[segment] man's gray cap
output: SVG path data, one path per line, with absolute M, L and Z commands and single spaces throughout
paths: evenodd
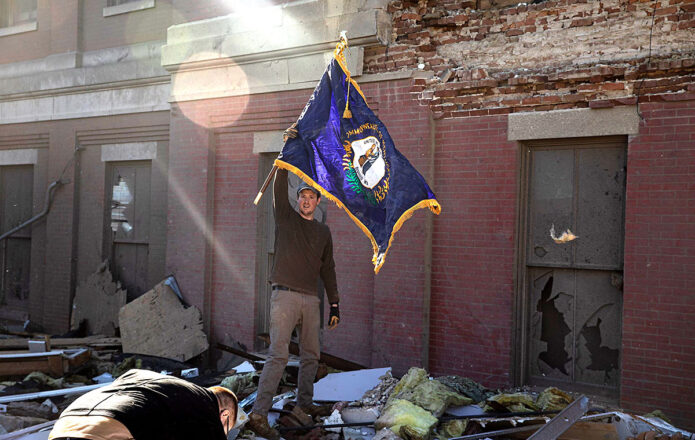
M 318 190 L 311 186 L 306 183 L 307 182 L 302 181 L 298 187 L 297 190 L 297 196 L 298 198 L 302 190 L 308 189 L 312 190 L 317 196 L 318 197 L 320 197 L 320 193 Z

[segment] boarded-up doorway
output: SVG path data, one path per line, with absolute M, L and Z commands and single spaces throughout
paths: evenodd
M 257 222 L 258 228 L 257 247 L 258 251 L 257 258 L 257 280 L 258 306 L 256 320 L 256 328 L 258 333 L 269 333 L 270 319 L 270 307 L 271 285 L 268 280 L 273 267 L 275 232 L 275 223 L 273 209 L 273 183 L 271 182 L 259 204 L 257 211 Z M 258 186 L 260 187 L 273 166 L 274 161 L 277 157 L 277 153 L 261 153 L 259 157 L 259 177 Z M 301 181 L 294 173 L 288 173 L 289 177 L 288 190 L 288 196 L 292 207 L 296 209 L 297 196 L 296 194 L 297 188 Z M 315 211 L 315 219 L 322 223 L 326 223 L 327 211 L 327 205 L 326 200 L 322 200 Z M 318 290 L 321 301 L 321 310 L 323 310 L 324 294 L 323 286 L 320 280 Z M 254 342 L 259 349 L 262 343 L 258 340 Z M 320 318 L 323 320 L 323 313 Z
M 30 282 L 31 248 L 31 227 L 25 227 L 0 242 L 0 307 L 3 311 L 2 315 L 6 317 L 20 317 L 27 320 L 29 308 Z M 33 204 L 33 165 L 28 165 L 0 166 L 0 233 L 4 233 L 32 218 Z
M 111 263 L 111 270 L 115 279 L 119 280 L 127 291 L 128 302 L 148 291 L 148 283 L 151 207 L 151 161 L 147 161 L 109 162 L 107 169 L 107 217 L 108 239 L 104 240 L 104 253 Z
M 626 160 L 626 139 L 622 137 L 534 142 L 524 146 L 524 173 L 526 209 L 522 217 L 524 251 L 521 261 L 523 310 L 522 323 L 522 380 L 529 385 L 556 386 L 563 389 L 603 395 L 610 398 L 618 396 L 622 318 L 622 289 Z M 575 240 L 559 243 L 551 238 L 551 227 L 557 238 L 568 229 L 579 237 Z

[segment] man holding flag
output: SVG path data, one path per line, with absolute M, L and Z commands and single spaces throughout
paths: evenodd
M 373 260 L 376 274 L 382 266 L 395 234 L 415 210 L 426 207 L 438 215 L 441 207 L 425 180 L 396 148 L 386 128 L 369 107 L 357 83 L 350 77 L 343 52 L 347 45 L 346 39 L 342 36 L 331 61 L 296 123 L 297 136 L 286 141 L 280 156 L 275 162 L 276 167 L 291 171 L 345 211 L 371 241 L 374 253 Z
M 259 384 L 258 398 L 249 419 L 250 426 L 257 434 L 270 439 L 279 438 L 277 432 L 268 426 L 266 415 L 287 359 L 288 346 L 292 327 L 283 324 L 283 330 L 274 333 L 274 322 L 301 322 L 300 341 L 300 374 L 298 388 L 298 406 L 312 414 L 313 381 L 319 352 L 318 339 L 318 301 L 315 290 L 319 276 L 323 279 L 330 304 L 329 329 L 339 322 L 338 297 L 332 251 L 332 241 L 329 229 L 313 220 L 313 211 L 323 195 L 345 211 L 371 241 L 374 253 L 373 260 L 376 274 L 383 264 L 395 234 L 415 210 L 427 207 L 438 215 L 441 207 L 424 179 L 396 148 L 385 126 L 370 109 L 357 83 L 350 78 L 343 52 L 347 45 L 347 39 L 342 35 L 331 61 L 296 123 L 286 131 L 285 144 L 272 172 L 278 169 L 274 187 L 274 197 L 277 229 L 275 262 L 271 278 L 274 288 L 271 300 L 271 359 L 264 367 Z M 287 200 L 287 169 L 305 181 L 298 192 L 299 214 L 291 209 Z M 297 301 L 316 303 L 299 312 L 299 306 L 291 304 L 286 294 L 294 292 Z M 254 202 L 260 199 L 265 185 Z M 315 330 L 308 331 L 308 324 Z
M 320 192 L 305 184 L 300 185 L 297 192 L 298 213 L 291 206 L 288 199 L 288 172 L 280 169 L 276 174 L 274 186 L 274 205 L 276 228 L 274 262 L 270 279 L 272 286 L 270 317 L 270 348 L 259 382 L 257 398 L 249 418 L 249 426 L 257 435 L 273 440 L 279 438 L 279 434 L 268 425 L 267 415 L 288 359 L 290 339 L 294 328 L 298 328 L 300 351 L 300 364 L 298 382 L 297 405 L 303 412 L 313 416 L 318 411 L 313 405 L 313 384 L 317 369 L 320 352 L 319 334 L 320 330 L 320 300 L 317 293 L 319 276 L 323 282 L 330 305 L 329 329 L 335 328 L 339 321 L 339 297 L 337 286 L 331 233 L 329 227 L 314 219 L 314 213 L 320 201 Z

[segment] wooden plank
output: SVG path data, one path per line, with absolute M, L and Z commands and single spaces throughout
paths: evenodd
M 62 352 L 52 352 L 41 354 L 31 353 L 31 356 L 25 356 L 22 354 L 0 356 L 0 376 L 6 376 L 23 375 L 28 374 L 34 371 L 40 371 L 58 378 L 64 374 L 62 359 Z
M 120 338 L 115 337 L 91 336 L 90 337 L 80 338 L 53 338 L 50 342 L 52 347 L 71 347 L 82 346 L 99 347 L 120 346 L 121 342 Z M 0 339 L 0 350 L 23 350 L 27 349 L 29 340 L 35 340 L 41 338 L 13 338 L 9 339 Z

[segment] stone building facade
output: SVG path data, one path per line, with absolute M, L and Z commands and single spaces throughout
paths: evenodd
M 261 2 L 239 10 L 222 1 L 136 0 L 79 1 L 15 0 L 0 25 L 0 233 L 43 211 L 48 184 L 58 181 L 47 216 L 3 243 L 2 320 L 29 321 L 53 333 L 67 331 L 74 288 L 107 258 L 133 298 L 174 273 L 187 301 L 201 309 L 210 341 L 257 346 L 255 335 L 267 329 L 268 288 L 265 275 L 272 260 L 272 212 L 267 195 L 256 208 L 251 201 L 282 145 L 281 132 L 296 120 L 327 63 L 340 31 L 348 30 L 350 71 L 400 149 L 428 180 L 443 207 L 439 217 L 420 211 L 400 229 L 380 274 L 373 275 L 369 242 L 340 210 L 326 202 L 321 217 L 333 230 L 343 321 L 337 330 L 322 335 L 324 350 L 373 367 L 391 365 L 397 374 L 416 364 L 435 374 L 460 374 L 494 388 L 526 383 L 600 394 L 633 411 L 661 409 L 681 426 L 693 428 L 695 404 L 683 398 L 695 390 L 695 351 L 690 322 L 695 314 L 695 59 L 695 2 L 691 0 L 556 0 L 519 4 L 506 1 L 305 0 Z M 579 238 L 554 241 L 569 229 Z

